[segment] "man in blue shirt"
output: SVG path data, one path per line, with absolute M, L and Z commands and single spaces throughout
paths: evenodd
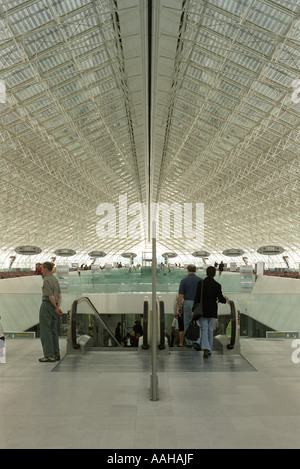
M 183 314 L 184 335 L 192 318 L 192 310 L 194 302 L 195 295 L 197 288 L 198 282 L 202 280 L 195 274 L 196 270 L 196 266 L 192 264 L 187 266 L 187 271 L 188 275 L 180 282 L 177 302 L 178 306 L 178 314 L 179 316 Z M 200 350 L 200 336 L 194 344 L 194 348 L 197 350 Z M 190 339 L 185 338 L 186 344 L 187 347 L 191 347 L 193 343 Z

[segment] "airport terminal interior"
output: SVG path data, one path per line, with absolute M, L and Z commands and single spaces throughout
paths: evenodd
M 89 449 L 142 451 L 164 449 L 196 453 L 201 449 L 300 449 L 300 68 L 300 4 L 298 0 L 3 0 L 0 5 L 0 192 L 0 449 Z M 193 264 L 200 281 L 206 278 L 208 266 L 216 266 L 216 279 L 228 301 L 218 304 L 218 316 L 214 324 L 213 349 L 208 358 L 194 345 L 180 347 L 176 305 L 180 282 L 188 275 L 187 266 Z M 39 316 L 44 278 L 41 265 L 51 261 L 62 295 L 62 314 L 58 321 L 60 356 L 44 364 Z

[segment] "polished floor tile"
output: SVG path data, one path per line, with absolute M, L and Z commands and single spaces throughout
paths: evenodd
M 38 339 L 8 339 L 6 346 L 6 363 L 0 363 L 0 449 L 7 449 L 89 449 L 136 449 L 269 448 L 300 448 L 299 434 L 300 428 L 300 365 L 292 361 L 292 340 L 278 340 L 244 339 L 241 343 L 241 356 L 216 354 L 204 361 L 201 351 L 172 349 L 159 353 L 157 362 L 158 400 L 152 402 L 150 388 L 152 369 L 150 352 L 126 351 L 95 351 L 80 355 L 66 355 L 58 364 L 38 363 L 41 347 Z M 65 341 L 60 344 L 65 350 Z

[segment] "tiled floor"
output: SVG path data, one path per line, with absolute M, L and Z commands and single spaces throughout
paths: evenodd
M 6 349 L 6 364 L 0 364 L 0 449 L 92 448 L 121 449 L 249 448 L 300 448 L 300 364 L 292 363 L 292 340 L 243 339 L 242 344 L 242 357 L 214 355 L 204 362 L 201 352 L 170 350 L 170 354 L 160 353 L 158 357 L 159 400 L 155 401 L 150 400 L 151 360 L 149 354 L 135 351 L 90 352 L 83 356 L 67 356 L 58 364 L 42 364 L 38 362 L 41 351 L 40 341 L 32 339 L 8 339 Z M 63 341 L 62 350 L 66 347 Z

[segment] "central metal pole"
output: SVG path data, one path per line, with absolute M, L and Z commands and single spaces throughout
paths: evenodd
M 151 391 L 151 400 L 156 401 L 158 398 L 158 381 L 156 373 L 157 369 L 157 313 L 156 290 L 156 229 L 156 225 L 155 220 L 152 224 L 152 349 L 151 353 L 152 361 Z

